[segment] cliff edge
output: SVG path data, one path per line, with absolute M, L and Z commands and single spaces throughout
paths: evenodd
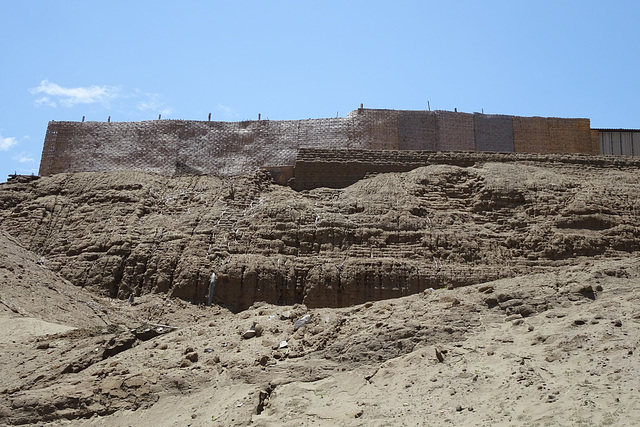
M 238 312 L 259 301 L 275 304 L 303 303 L 310 307 L 339 307 L 418 293 L 430 288 L 466 286 L 500 278 L 545 271 L 596 258 L 621 257 L 640 249 L 640 187 L 637 167 L 614 164 L 609 167 L 579 163 L 522 161 L 509 163 L 479 162 L 469 165 L 433 164 L 405 172 L 373 174 L 343 189 L 318 188 L 300 192 L 275 184 L 263 170 L 234 180 L 209 176 L 168 176 L 139 172 L 119 172 L 60 174 L 30 182 L 0 185 L 0 229 L 12 234 L 20 243 L 46 260 L 47 266 L 72 283 L 99 294 L 120 299 L 156 292 L 198 303 L 207 302 L 211 275 L 215 273 L 214 301 Z

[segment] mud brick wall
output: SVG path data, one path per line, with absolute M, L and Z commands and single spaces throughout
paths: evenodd
M 591 129 L 591 152 L 593 153 L 602 154 L 606 154 L 601 150 L 600 135 L 600 131 L 595 129 Z
M 408 171 L 424 165 L 429 164 L 429 159 L 436 153 L 429 151 L 370 150 L 337 150 L 315 149 L 300 149 L 294 170 L 294 179 L 289 183 L 294 189 L 301 190 L 323 187 L 336 188 L 343 188 L 363 178 L 368 174 Z
M 398 119 L 399 115 L 399 111 L 393 110 L 381 110 L 359 109 L 349 113 L 348 117 L 351 121 L 351 129 L 349 135 L 349 140 L 353 141 L 353 145 L 363 148 L 382 150 L 384 149 L 393 150 L 399 149 Z
M 167 122 L 153 128 L 136 123 L 122 123 L 117 126 L 110 123 L 90 122 L 86 123 L 70 122 L 51 122 L 48 130 L 40 168 L 40 175 L 62 172 L 101 171 L 128 169 L 139 169 L 161 173 L 168 172 L 166 159 L 169 154 L 174 158 L 175 146 L 168 141 L 163 141 L 164 134 L 171 131 L 171 123 Z
M 585 119 L 548 118 L 550 139 L 553 146 L 549 152 L 556 153 L 579 152 L 591 154 L 599 154 L 599 150 L 594 151 L 589 120 Z
M 436 115 L 437 149 L 443 151 L 471 151 L 475 150 L 475 146 L 474 123 L 473 114 L 442 111 L 436 111 Z
M 400 111 L 398 117 L 398 148 L 401 150 L 437 150 L 436 113 L 428 111 Z
M 541 153 L 548 152 L 550 143 L 549 138 L 549 128 L 546 119 L 539 117 L 513 117 L 514 141 L 514 148 L 516 152 L 529 153 Z
M 352 127 L 352 120 L 347 118 L 329 118 L 327 119 L 312 119 L 296 121 L 298 127 L 297 142 L 300 147 L 319 148 L 349 148 L 356 142 L 348 138 Z
M 513 117 L 504 115 L 486 115 L 477 113 L 473 115 L 474 123 L 475 149 L 479 151 L 510 152 L 515 152 L 514 142 Z
M 575 140 L 572 132 L 573 130 L 570 122 L 566 122 L 566 119 L 552 118 L 547 120 L 549 132 L 549 144 L 545 152 L 555 153 L 572 152 L 575 146 Z
M 376 150 L 346 150 L 300 149 L 294 170 L 294 178 L 288 184 L 298 191 L 322 187 L 335 188 L 343 188 L 355 183 L 369 174 L 397 172 L 406 172 L 416 168 L 436 164 L 446 164 L 464 167 L 468 167 L 478 163 L 495 162 L 564 163 L 575 165 L 580 164 L 601 167 L 610 167 L 620 169 L 631 168 L 635 170 L 640 167 L 640 157 L 615 157 L 574 154 L 504 153 L 492 152 L 452 152 Z
M 161 120 L 139 122 L 50 122 L 45 140 L 39 174 L 44 176 L 62 172 L 129 170 L 149 171 L 163 174 L 186 173 L 201 173 L 234 176 L 250 172 L 261 167 L 271 168 L 294 165 L 300 148 L 342 149 L 456 151 L 484 151 L 538 153 L 576 153 L 599 154 L 600 146 L 597 136 L 590 128 L 588 119 L 529 118 L 439 111 L 406 111 L 358 109 L 341 118 L 276 121 L 213 122 L 209 121 Z
M 603 154 L 600 151 L 599 144 L 598 131 L 591 129 L 591 124 L 589 119 L 575 119 L 579 124 L 579 129 L 578 133 L 575 137 L 576 139 L 574 145 L 574 152 L 595 155 Z
M 293 166 L 299 146 L 335 148 L 350 148 L 347 140 L 349 121 L 345 118 L 303 121 L 269 121 L 213 122 L 173 120 L 164 120 L 141 122 L 50 122 L 45 141 L 39 175 L 48 175 L 64 172 L 124 170 L 143 170 L 166 174 L 176 173 L 176 164 L 198 172 L 232 176 L 249 172 L 263 166 Z
M 546 118 L 538 117 L 513 117 L 515 151 L 529 153 L 580 153 L 596 155 L 601 153 L 596 143 L 590 127 L 590 120 L 584 119 Z

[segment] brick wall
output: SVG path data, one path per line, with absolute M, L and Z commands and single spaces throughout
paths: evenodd
M 401 150 L 437 150 L 438 145 L 437 138 L 436 114 L 429 111 L 400 111 L 398 118 L 398 148 Z
M 531 153 L 580 153 L 596 155 L 600 152 L 590 128 L 590 121 L 585 119 L 544 118 L 540 117 L 514 117 L 513 122 L 515 151 Z
M 353 141 L 353 145 L 362 148 L 383 150 L 384 149 L 395 150 L 399 149 L 398 119 L 399 111 L 393 110 L 381 110 L 359 109 L 349 113 L 348 117 L 351 121 L 351 130 L 348 138 Z
M 514 117 L 513 121 L 514 135 L 514 148 L 516 152 L 529 153 L 547 152 L 549 141 L 549 134 L 547 121 L 540 117 Z
M 476 113 L 474 116 L 474 126 L 475 148 L 478 151 L 511 152 L 515 152 L 514 143 L 513 117 L 504 115 L 485 115 Z
M 294 179 L 288 183 L 296 190 L 306 190 L 320 187 L 343 188 L 357 182 L 368 174 L 377 173 L 404 172 L 420 167 L 436 164 L 446 164 L 464 167 L 468 167 L 477 163 L 496 162 L 523 162 L 543 164 L 548 163 L 560 163 L 581 164 L 600 167 L 625 168 L 640 168 L 640 158 L 632 157 L 620 157 L 596 156 L 580 154 L 499 153 L 489 152 L 453 152 L 374 150 L 346 150 L 300 149 L 294 170 Z
M 436 115 L 437 149 L 443 151 L 471 151 L 475 150 L 475 143 L 473 114 L 442 111 L 436 111 Z
M 347 118 L 310 121 L 271 121 L 211 122 L 168 120 L 141 122 L 49 122 L 40 169 L 40 176 L 63 172 L 96 171 L 125 169 L 150 171 L 165 174 L 173 174 L 178 163 L 203 172 L 231 176 L 248 172 L 263 166 L 293 166 L 299 146 L 337 148 L 347 148 Z
M 246 173 L 261 167 L 293 166 L 300 148 L 453 151 L 485 151 L 537 153 L 576 153 L 599 154 L 599 143 L 591 130 L 587 119 L 530 118 L 437 111 L 405 111 L 358 109 L 341 118 L 277 121 L 214 122 L 208 121 L 160 120 L 138 122 L 50 122 L 45 139 L 39 175 L 48 175 L 64 172 L 126 170 L 140 170 L 168 174 L 190 171 L 230 176 Z

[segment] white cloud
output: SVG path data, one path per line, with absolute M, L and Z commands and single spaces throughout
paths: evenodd
M 165 115 L 170 115 L 173 111 L 161 101 L 161 95 L 154 93 L 144 93 L 140 91 L 136 91 L 136 95 L 144 98 L 136 104 L 139 111 L 146 112 L 150 112 L 159 113 Z
M 0 134 L 0 151 L 7 151 L 18 143 L 17 139 L 13 137 L 2 137 Z
M 24 152 L 25 151 L 14 154 L 12 157 L 13 160 L 19 163 L 25 164 L 34 163 L 36 160 L 33 155 L 32 153 Z
M 90 104 L 94 103 L 107 104 L 111 100 L 117 97 L 118 93 L 118 88 L 107 86 L 97 86 L 95 85 L 86 87 L 66 88 L 46 80 L 42 80 L 39 86 L 29 90 L 33 94 L 44 94 L 34 102 L 38 105 L 56 106 L 58 101 L 62 106 L 70 107 L 79 104 Z
M 38 106 L 43 105 L 51 107 L 55 107 L 56 105 L 56 103 L 50 100 L 51 99 L 45 96 L 38 99 L 35 102 Z
M 222 104 L 218 104 L 216 107 L 216 111 L 220 112 L 222 114 L 222 118 L 226 120 L 232 120 L 237 119 L 238 115 L 234 108 Z
M 166 116 L 173 114 L 173 110 L 165 103 L 161 94 L 145 92 L 138 89 L 124 91 L 121 87 L 95 85 L 83 87 L 67 88 L 43 79 L 38 86 L 28 90 L 35 96 L 34 103 L 38 106 L 56 107 L 61 106 L 71 107 L 76 105 L 99 104 L 115 113 L 119 113 L 126 116 L 136 116 L 136 112 L 159 114 Z

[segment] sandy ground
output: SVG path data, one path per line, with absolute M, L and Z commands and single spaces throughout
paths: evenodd
M 28 341 L 37 337 L 66 332 L 75 329 L 70 326 L 53 323 L 30 317 L 22 317 L 0 316 L 0 321 L 3 326 L 3 331 L 0 335 L 0 344 L 7 345 L 12 343 Z
M 581 263 L 553 273 L 535 274 L 456 289 L 429 290 L 413 296 L 335 309 L 307 309 L 304 305 L 284 306 L 258 303 L 237 315 L 223 308 L 198 306 L 152 294 L 130 302 L 95 297 L 56 276 L 6 234 L 1 234 L 3 283 L 0 292 L 0 378 L 0 423 L 63 426 L 227 426 L 231 425 L 338 426 L 454 425 L 477 426 L 633 426 L 640 420 L 640 391 L 639 354 L 640 325 L 639 258 L 633 257 Z M 304 326 L 295 326 L 305 315 L 310 317 Z

